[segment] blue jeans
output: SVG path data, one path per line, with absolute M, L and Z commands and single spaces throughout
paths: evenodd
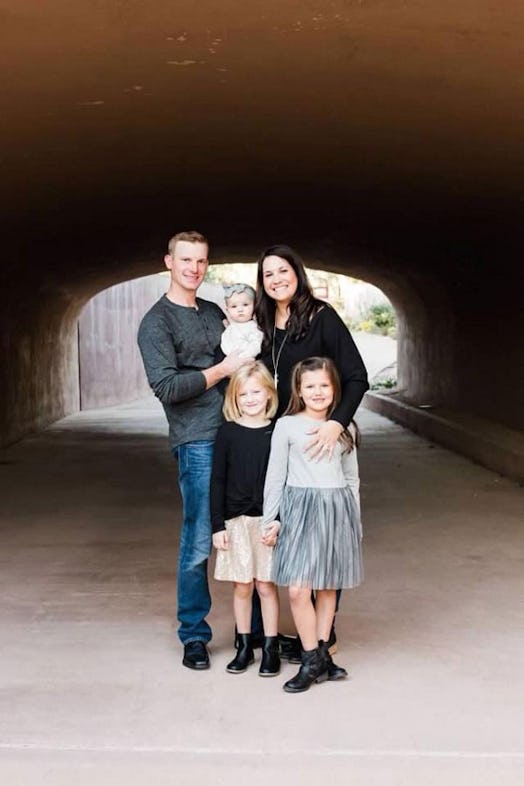
M 183 518 L 179 551 L 177 588 L 178 596 L 178 611 L 177 615 L 179 623 L 178 635 L 183 644 L 192 641 L 208 642 L 211 638 L 211 629 L 205 618 L 211 609 L 211 598 L 208 585 L 207 564 L 211 551 L 212 542 L 209 494 L 214 442 L 210 440 L 197 440 L 179 446 L 173 450 L 173 454 L 178 463 L 178 479 L 183 505 Z

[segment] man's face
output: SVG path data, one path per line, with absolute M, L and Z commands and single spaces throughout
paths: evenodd
M 178 240 L 172 254 L 167 254 L 164 258 L 166 266 L 170 271 L 172 285 L 185 291 L 195 292 L 203 281 L 208 267 L 208 247 L 206 243 L 183 241 Z
M 231 322 L 244 323 L 249 321 L 253 318 L 254 302 L 247 292 L 243 292 L 241 293 L 233 293 L 227 300 L 226 305 L 226 309 Z

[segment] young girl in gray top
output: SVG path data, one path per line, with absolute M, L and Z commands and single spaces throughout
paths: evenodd
M 296 627 L 302 643 L 302 663 L 299 673 L 284 685 L 286 692 L 300 692 L 308 689 L 312 683 L 346 676 L 346 672 L 332 663 L 326 644 L 334 617 L 337 589 L 357 586 L 362 581 L 361 530 L 358 502 L 358 469 L 351 431 L 344 431 L 334 448 L 332 456 L 325 454 L 313 461 L 305 450 L 312 428 L 328 418 L 340 399 L 340 382 L 333 360 L 314 357 L 298 363 L 293 370 L 291 399 L 286 415 L 277 422 L 272 439 L 270 458 L 265 482 L 263 524 L 266 542 L 270 544 L 276 540 L 272 578 L 276 584 L 289 587 L 290 605 Z M 311 590 L 316 592 L 316 604 L 311 603 Z

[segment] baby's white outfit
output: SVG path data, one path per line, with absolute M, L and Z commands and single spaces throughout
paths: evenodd
M 241 350 L 241 357 L 246 358 L 254 358 L 260 354 L 263 334 L 256 324 L 255 320 L 251 320 L 243 323 L 231 323 L 222 334 L 221 341 L 221 348 L 226 356 L 235 350 Z

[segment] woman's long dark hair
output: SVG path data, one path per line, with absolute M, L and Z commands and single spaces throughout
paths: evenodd
M 264 249 L 258 260 L 255 308 L 255 315 L 258 325 L 263 332 L 264 336 L 262 347 L 262 352 L 267 351 L 272 344 L 275 319 L 276 302 L 265 292 L 263 276 L 263 263 L 267 256 L 277 256 L 287 261 L 297 276 L 297 290 L 290 303 L 289 308 L 290 315 L 287 324 L 288 340 L 297 341 L 307 333 L 312 318 L 325 304 L 320 300 L 314 297 L 306 274 L 303 261 L 296 251 L 286 245 L 277 244 Z

